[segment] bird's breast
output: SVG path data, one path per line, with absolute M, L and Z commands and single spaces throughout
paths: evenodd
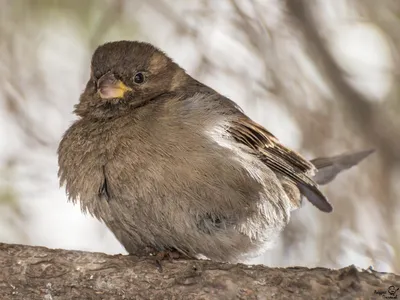
M 119 133 L 118 126 L 114 126 L 105 122 L 91 122 L 84 120 L 80 120 L 71 126 L 64 136 L 60 143 L 58 151 L 59 157 L 59 171 L 60 183 L 65 185 L 70 200 L 74 202 L 79 201 L 83 209 L 87 210 L 92 213 L 99 209 L 97 207 L 99 201 L 108 201 L 110 197 L 110 185 L 108 165 L 114 161 L 116 150 L 119 146 Z

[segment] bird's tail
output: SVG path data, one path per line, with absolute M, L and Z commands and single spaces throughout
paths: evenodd
M 339 155 L 331 157 L 325 157 L 317 158 L 310 161 L 313 163 L 317 170 L 316 174 L 314 175 L 313 179 L 316 183 L 320 185 L 324 185 L 332 181 L 339 173 L 343 171 L 351 168 L 359 163 L 364 159 L 376 150 L 371 149 L 357 152 L 346 153 Z

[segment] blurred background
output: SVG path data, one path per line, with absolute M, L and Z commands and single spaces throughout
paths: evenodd
M 156 0 L 0 0 L 0 241 L 60 248 L 119 253 L 126 253 L 103 223 L 82 214 L 79 208 L 67 202 L 64 189 L 58 186 L 56 149 L 63 133 L 75 119 L 72 110 L 88 79 L 91 53 L 100 44 L 107 41 L 126 39 L 151 42 L 162 49 L 192 75 L 238 103 L 251 118 L 265 126 L 286 144 L 311 158 L 373 148 L 378 151 L 357 166 L 342 174 L 324 189 L 336 209 L 332 214 L 321 213 L 309 204 L 294 213 L 291 221 L 275 248 L 248 263 L 261 263 L 271 266 L 317 266 L 337 268 L 352 264 L 365 268 L 371 266 L 379 271 L 400 272 L 400 63 L 400 1 L 394 0 L 218 0 L 176 1 Z

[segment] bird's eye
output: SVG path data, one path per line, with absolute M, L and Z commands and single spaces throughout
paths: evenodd
M 140 84 L 144 82 L 145 78 L 144 74 L 140 72 L 139 72 L 135 74 L 134 78 L 134 82 L 138 84 Z

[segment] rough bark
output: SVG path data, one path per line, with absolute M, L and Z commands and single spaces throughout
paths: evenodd
M 381 273 L 370 270 L 360 270 L 353 266 L 337 270 L 321 268 L 308 269 L 303 267 L 285 268 L 270 268 L 263 266 L 253 266 L 224 264 L 207 261 L 185 260 L 163 261 L 163 272 L 157 270 L 153 257 L 142 257 L 119 255 L 111 255 L 78 251 L 58 250 L 37 247 L 18 245 L 0 244 L 0 299 L 81 299 L 248 299 L 381 299 L 388 295 L 387 291 L 390 286 L 400 287 L 400 276 L 388 273 Z

